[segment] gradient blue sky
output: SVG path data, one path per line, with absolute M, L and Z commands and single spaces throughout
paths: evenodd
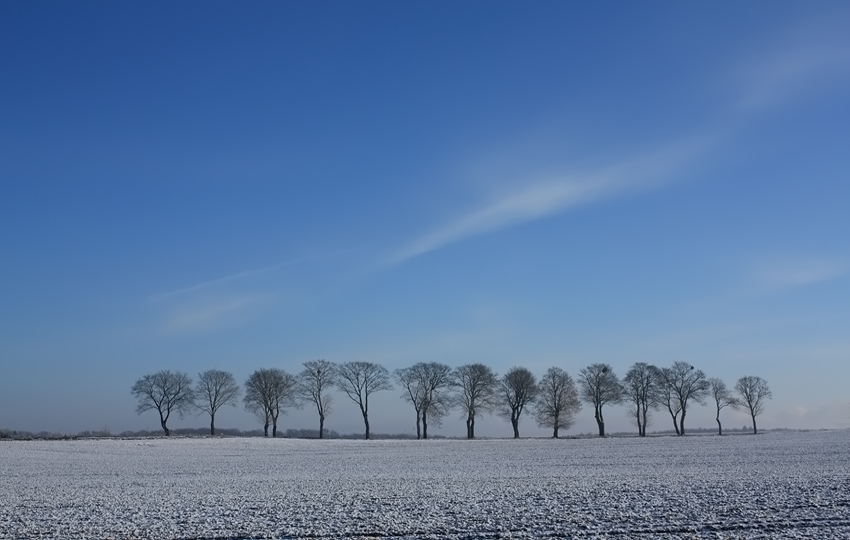
M 213 367 L 232 371 L 241 382 L 256 368 L 274 366 L 296 372 L 307 359 L 378 361 L 391 370 L 421 361 L 488 364 L 501 373 L 518 364 L 541 374 L 555 364 L 573 375 L 592 362 L 609 362 L 621 376 L 632 363 L 687 361 L 732 385 L 745 373 L 766 377 L 774 392 L 759 427 L 849 427 L 850 410 L 850 10 L 846 2 L 755 2 L 740 3 L 392 2 L 346 3 L 2 3 L 0 12 L 0 428 L 69 432 L 108 426 L 114 431 L 158 427 L 155 412 L 137 416 L 130 388 L 138 376 L 165 368 L 196 373 Z M 413 432 L 412 413 L 394 391 L 376 395 L 371 419 L 374 432 Z M 344 433 L 363 429 L 356 406 L 340 394 L 325 426 Z M 221 412 L 219 427 L 255 428 L 258 423 L 240 408 Z M 478 424 L 481 435 L 510 436 L 509 423 L 491 416 Z M 292 410 L 282 427 L 315 427 L 315 412 Z M 623 406 L 607 410 L 608 431 L 631 429 Z M 689 412 L 689 425 L 712 427 L 713 411 L 708 407 Z M 460 414 L 447 418 L 437 434 L 464 435 Z M 584 408 L 572 433 L 594 430 L 592 409 Z M 527 417 L 520 428 L 525 435 L 547 435 Z M 727 412 L 727 426 L 748 424 L 744 413 Z M 205 418 L 191 416 L 171 426 L 204 426 Z M 670 421 L 659 412 L 652 427 L 665 430 Z

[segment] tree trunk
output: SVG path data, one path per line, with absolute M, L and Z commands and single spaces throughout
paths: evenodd
M 757 434 L 756 417 L 755 415 L 750 415 L 752 416 L 753 424 L 753 434 Z
M 639 432 L 639 436 L 643 436 L 643 431 L 642 427 L 640 410 L 639 405 L 636 412 L 636 417 L 637 425 Z
M 467 438 L 470 439 L 474 439 L 474 416 L 469 415 L 466 421 L 467 429 Z
M 604 421 L 601 410 L 602 407 L 596 406 L 595 411 L 595 418 L 597 422 L 599 435 L 601 437 L 605 437 L 605 428 Z
M 370 437 L 370 429 L 368 417 L 368 413 L 364 412 L 362 412 L 363 417 L 365 426 L 365 438 L 367 441 Z
M 554 426 L 553 438 L 559 438 L 559 427 L 556 423 Z
M 680 423 L 680 427 L 678 435 L 683 436 L 685 435 L 685 429 L 684 424 L 686 413 L 685 409 L 683 408 L 681 412 Z
M 719 418 L 719 411 L 718 414 L 716 418 L 716 421 L 718 425 L 718 435 L 721 435 L 722 437 L 722 427 L 721 422 Z
M 418 440 L 422 438 L 421 429 L 421 418 L 419 412 L 420 411 L 416 411 L 416 436 L 417 440 Z
M 211 421 L 210 426 L 211 436 L 214 436 L 215 434 L 214 414 L 211 414 Z
M 428 438 L 427 431 L 427 414 L 426 410 L 423 409 L 421 417 L 422 417 L 422 436 L 423 440 Z
M 276 438 L 277 436 L 277 426 L 276 419 L 273 423 L 272 428 L 272 438 Z
M 518 421 L 518 419 L 512 417 L 511 420 L 512 425 L 514 434 L 514 438 L 517 439 L 519 438 Z
M 320 415 L 319 437 L 319 439 L 323 439 L 323 433 L 324 415 Z
M 170 436 L 170 431 L 166 424 L 166 420 L 161 420 L 161 426 L 164 432 L 165 436 Z
M 677 436 L 680 435 L 679 427 L 677 421 L 677 417 L 678 413 L 674 414 L 672 410 L 668 405 L 668 411 L 670 412 L 672 419 L 674 427 L 675 432 Z
M 268 432 L 269 424 L 267 421 L 264 425 L 264 437 L 268 437 Z

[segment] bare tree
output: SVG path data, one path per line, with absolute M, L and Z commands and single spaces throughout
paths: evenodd
M 519 438 L 519 432 L 518 428 L 521 415 L 525 408 L 533 403 L 538 393 L 538 388 L 535 377 L 528 369 L 521 367 L 513 367 L 502 377 L 499 383 L 499 392 L 501 400 L 501 408 L 500 415 L 509 420 L 513 428 L 514 438 Z
M 244 400 L 246 410 L 253 412 L 263 422 L 264 430 L 264 436 L 268 437 L 268 426 L 272 424 L 272 437 L 277 437 L 278 416 L 288 407 L 297 406 L 297 385 L 295 377 L 281 369 L 275 368 L 261 368 L 252 373 L 245 384 L 246 389 Z
M 215 369 L 211 369 L 199 374 L 195 390 L 197 408 L 210 415 L 210 434 L 215 436 L 215 414 L 224 405 L 236 406 L 241 389 L 237 383 L 232 373 Z
M 570 375 L 562 369 L 557 367 L 550 367 L 542 378 L 538 386 L 539 394 L 535 404 L 535 414 L 538 425 L 542 427 L 553 427 L 553 438 L 558 438 L 560 429 L 568 429 L 574 422 L 575 415 L 581 408 L 581 403 L 578 396 L 578 391 L 574 382 Z
M 184 372 L 173 372 L 169 370 L 164 370 L 155 373 L 146 375 L 136 381 L 131 390 L 132 394 L 139 400 L 136 410 L 138 414 L 150 410 L 156 410 L 159 414 L 161 426 L 166 436 L 170 436 L 170 429 L 166 426 L 172 412 L 176 412 L 180 417 L 194 406 L 194 394 L 192 388 L 192 379 Z
M 657 393 L 656 379 L 653 374 L 653 366 L 640 362 L 634 364 L 627 372 L 622 382 L 624 400 L 629 401 L 632 406 L 631 413 L 638 428 L 640 437 L 646 436 L 646 430 L 649 420 L 649 410 L 656 404 Z
M 319 416 L 319 439 L 324 438 L 324 422 L 326 417 L 332 410 L 333 397 L 327 392 L 334 384 L 336 375 L 335 366 L 332 362 L 321 359 L 303 363 L 304 368 L 298 376 L 298 389 L 303 399 L 315 405 Z
M 689 402 L 694 401 L 702 405 L 706 404 L 706 398 L 710 389 L 710 385 L 704 372 L 685 362 L 676 362 L 669 368 L 661 368 L 663 384 L 662 394 L 665 398 L 669 397 L 671 415 L 676 408 L 681 412 L 677 431 L 677 435 L 685 435 L 685 419 Z
M 434 362 L 426 363 L 422 362 L 410 367 L 396 370 L 395 374 L 396 378 L 405 390 L 402 398 L 412 403 L 417 415 L 417 438 L 428 439 L 428 424 L 429 416 L 435 425 L 439 425 L 442 418 L 448 413 L 451 403 L 448 393 L 451 383 L 451 368 L 447 365 Z
M 753 433 L 757 435 L 756 416 L 763 411 L 765 400 L 772 398 L 772 393 L 767 384 L 767 381 L 757 376 L 744 376 L 739 379 L 736 384 L 735 389 L 741 396 L 741 402 L 749 409 L 753 423 Z
M 419 363 L 413 366 L 422 382 L 424 400 L 421 408 L 422 420 L 422 439 L 428 439 L 428 425 L 429 417 L 433 424 L 439 426 L 443 417 L 447 415 L 452 405 L 450 397 L 448 393 L 451 385 L 451 366 L 435 362 Z
M 600 438 L 605 436 L 605 426 L 603 414 L 603 406 L 608 403 L 615 404 L 622 402 L 622 389 L 619 382 L 610 365 L 603 363 L 595 363 L 581 370 L 578 378 L 580 391 L 580 396 L 582 400 L 594 406 L 594 412 Z
M 401 398 L 412 404 L 415 412 L 416 434 L 417 440 L 422 438 L 421 430 L 422 408 L 424 400 L 424 388 L 421 380 L 414 371 L 412 367 L 398 369 L 394 371 L 394 377 L 401 386 L 404 392 Z
M 339 365 L 336 371 L 335 385 L 359 406 L 365 425 L 365 439 L 369 439 L 370 429 L 368 414 L 369 396 L 378 391 L 393 389 L 387 369 L 378 364 L 367 362 L 349 362 Z
M 452 374 L 453 385 L 457 392 L 455 400 L 466 417 L 467 439 L 475 439 L 475 418 L 486 412 L 490 412 L 495 408 L 497 401 L 498 378 L 491 368 L 479 363 L 463 365 L 455 369 Z
M 680 430 L 678 422 L 678 416 L 681 411 L 680 403 L 674 394 L 673 387 L 671 383 L 672 375 L 670 368 L 658 368 L 652 365 L 652 372 L 655 383 L 656 390 L 655 401 L 655 406 L 666 408 L 671 416 L 674 429 L 677 435 L 680 435 Z
M 739 400 L 734 397 L 728 389 L 726 385 L 721 379 L 715 378 L 709 379 L 711 395 L 714 399 L 716 407 L 716 420 L 718 427 L 718 434 L 722 436 L 722 425 L 720 419 L 720 414 L 722 409 L 728 406 L 734 408 L 738 408 L 740 404 Z

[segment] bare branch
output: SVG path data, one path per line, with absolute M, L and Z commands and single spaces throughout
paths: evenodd
M 676 362 L 669 368 L 663 368 L 655 372 L 658 378 L 661 401 L 665 403 L 672 416 L 677 435 L 685 435 L 685 419 L 689 402 L 694 401 L 702 405 L 706 405 L 706 399 L 710 390 L 710 385 L 704 372 L 685 362 Z M 680 413 L 678 425 L 676 423 L 676 416 Z
M 192 381 L 188 374 L 184 372 L 173 372 L 169 370 L 164 370 L 155 373 L 146 375 L 136 381 L 130 392 L 140 401 L 136 409 L 138 414 L 151 410 L 155 410 L 159 413 L 161 426 L 166 436 L 170 436 L 170 429 L 166 426 L 172 412 L 176 412 L 180 417 L 194 406 L 194 394 L 191 387 Z
M 499 381 L 493 370 L 484 364 L 477 363 L 465 365 L 455 369 L 452 374 L 452 383 L 457 392 L 455 399 L 466 417 L 467 431 L 467 438 L 472 440 L 475 436 L 475 419 L 485 413 L 494 410 L 498 402 L 497 390 Z
M 536 403 L 535 417 L 539 426 L 553 428 L 553 437 L 558 438 L 560 429 L 567 429 L 572 426 L 576 414 L 581 408 L 581 404 L 576 386 L 569 374 L 560 368 L 554 367 L 548 369 L 539 384 L 539 393 Z
M 500 415 L 511 421 L 515 439 L 520 437 L 518 428 L 521 415 L 525 408 L 535 401 L 539 390 L 534 376 L 528 369 L 521 367 L 513 367 L 500 379 L 499 390 L 501 401 L 501 408 Z
M 368 406 L 369 396 L 375 392 L 393 389 L 387 370 L 381 365 L 368 362 L 348 362 L 338 366 L 336 370 L 335 385 L 359 406 L 365 425 L 365 438 L 369 439 L 370 429 L 368 417 Z
M 635 363 L 627 372 L 622 382 L 624 400 L 628 400 L 633 407 L 630 413 L 638 428 L 640 436 L 646 436 L 646 431 L 649 421 L 649 411 L 655 405 L 657 396 L 657 380 L 654 374 L 654 367 L 645 363 Z
M 581 370 L 578 379 L 581 399 L 594 407 L 594 416 L 596 420 L 600 437 L 605 437 L 605 427 L 602 409 L 606 403 L 616 404 L 622 402 L 622 388 L 610 365 L 602 363 L 595 363 Z
M 336 366 L 331 362 L 324 360 L 313 360 L 303 364 L 304 368 L 298 377 L 298 388 L 303 399 L 312 403 L 316 407 L 319 417 L 319 439 L 324 437 L 324 420 L 332 411 L 333 398 L 327 391 L 334 385 L 336 373 Z
M 196 407 L 210 415 L 211 422 L 210 427 L 211 435 L 215 435 L 215 414 L 224 405 L 236 406 L 241 390 L 232 373 L 215 369 L 211 369 L 199 374 L 199 378 L 196 385 L 195 394 L 197 399 Z
M 244 400 L 246 410 L 254 413 L 264 424 L 264 436 L 268 436 L 268 427 L 271 422 L 273 428 L 272 437 L 276 437 L 279 414 L 284 413 L 287 407 L 298 407 L 296 378 L 281 369 L 275 368 L 264 368 L 254 371 L 245 384 L 246 390 Z
M 406 391 L 401 397 L 412 403 L 417 415 L 417 438 L 420 438 L 420 419 L 421 421 L 421 438 L 428 439 L 428 423 L 429 417 L 435 425 L 439 425 L 442 418 L 447 414 L 451 407 L 451 401 L 448 393 L 451 383 L 451 368 L 447 365 L 435 362 L 420 362 L 408 368 L 396 370 L 395 374 L 396 378 Z
M 753 423 L 753 433 L 757 434 L 756 416 L 763 412 L 765 401 L 772 398 L 772 393 L 767 384 L 767 381 L 757 376 L 744 376 L 739 379 L 736 384 L 735 389 L 741 396 L 743 404 L 749 409 Z

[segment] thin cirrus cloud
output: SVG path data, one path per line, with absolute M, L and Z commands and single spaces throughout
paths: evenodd
M 178 333 L 201 332 L 223 327 L 238 323 L 248 316 L 251 310 L 263 302 L 264 298 L 258 295 L 235 295 L 228 297 L 206 300 L 197 304 L 181 306 L 170 313 L 165 322 L 164 329 L 166 333 Z
M 334 258 L 357 251 L 357 247 L 347 247 L 347 248 L 310 254 L 270 266 L 236 273 L 219 278 L 198 283 L 187 287 L 149 296 L 148 300 L 153 303 L 174 298 L 209 289 L 232 282 L 243 280 L 301 264 Z
M 195 284 L 191 286 L 171 291 L 150 296 L 148 301 L 156 302 L 209 288 L 215 286 L 242 279 L 255 276 L 277 270 L 293 264 L 298 261 L 291 261 L 267 267 L 253 270 L 245 271 L 208 281 Z
M 636 159 L 582 174 L 566 174 L 559 178 L 527 184 L 509 191 L 507 196 L 500 197 L 414 240 L 390 256 L 385 262 L 390 265 L 400 263 L 463 240 L 554 215 L 575 207 L 624 194 L 658 187 L 670 181 L 683 166 L 705 151 L 709 143 L 708 137 L 700 137 L 685 142 L 670 145 Z
M 765 260 L 753 265 L 752 275 L 755 280 L 767 286 L 778 288 L 786 288 L 802 286 L 823 282 L 838 278 L 847 272 L 847 266 L 834 261 L 808 258 L 783 258 L 781 259 Z
M 742 91 L 738 106 L 744 110 L 755 110 L 779 105 L 789 100 L 837 83 L 846 82 L 850 75 L 850 40 L 843 25 L 818 25 L 817 30 L 803 29 L 777 54 L 754 57 L 740 65 L 735 72 L 735 78 Z M 842 12 L 837 18 L 846 20 L 846 12 Z
M 657 187 L 670 181 L 674 173 L 706 149 L 708 138 L 704 137 L 699 143 L 673 145 L 639 159 L 588 174 L 566 174 L 558 179 L 529 183 L 519 180 L 519 187 L 506 196 L 494 200 L 412 241 L 387 259 L 386 264 L 397 264 L 462 240 L 553 215 L 575 207 L 635 191 Z M 737 104 L 741 110 L 754 110 L 778 105 L 800 96 L 850 78 L 850 42 L 841 30 L 823 34 L 803 32 L 778 54 L 756 56 L 738 68 L 734 77 L 738 91 Z M 812 271 L 785 276 L 784 281 L 794 282 L 819 279 L 835 271 Z

